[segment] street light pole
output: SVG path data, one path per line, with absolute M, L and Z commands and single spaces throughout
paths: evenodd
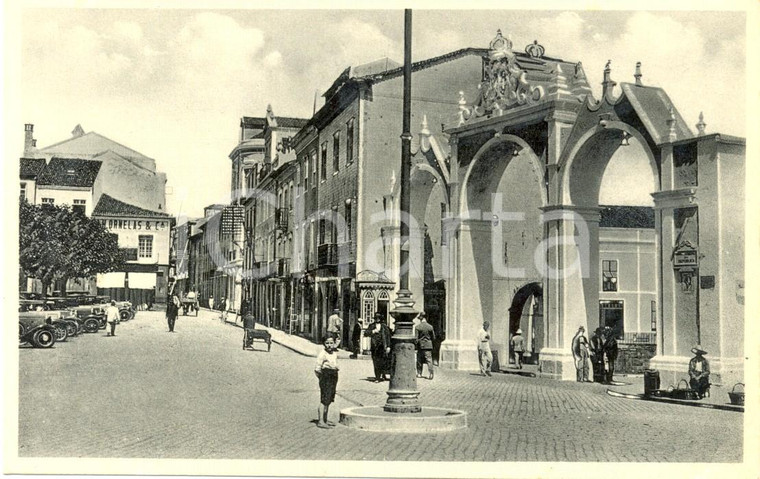
M 419 393 L 416 383 L 415 339 L 413 335 L 413 319 L 420 313 L 414 309 L 414 301 L 409 286 L 409 226 L 410 194 L 411 142 L 412 136 L 410 132 L 411 114 L 411 69 L 412 13 L 411 9 L 405 9 L 404 65 L 403 84 L 403 121 L 400 184 L 400 268 L 399 289 L 395 302 L 396 307 L 390 312 L 395 320 L 395 330 L 392 338 L 393 356 L 391 377 L 387 401 L 384 407 L 385 412 L 406 413 L 418 413 L 422 410 L 418 400 Z

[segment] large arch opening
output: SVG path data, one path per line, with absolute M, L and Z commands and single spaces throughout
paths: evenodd
M 413 168 L 410 175 L 411 190 L 410 207 L 411 212 L 409 269 L 410 288 L 417 299 L 417 308 L 425 312 L 429 323 L 434 327 L 436 339 L 434 343 L 433 357 L 436 362 L 439 358 L 440 344 L 446 336 L 446 274 L 444 267 L 445 246 L 442 231 L 442 222 L 449 209 L 449 203 L 444 179 L 429 165 L 422 163 Z
M 492 345 L 502 364 L 506 364 L 509 357 L 509 341 L 516 328 L 512 329 L 510 312 L 515 294 L 527 283 L 541 284 L 543 275 L 535 261 L 535 252 L 544 237 L 541 208 L 547 204 L 543 168 L 532 149 L 521 138 L 511 135 L 503 135 L 487 142 L 475 156 L 466 173 L 460 202 L 463 221 L 459 238 L 460 251 L 458 267 L 460 278 L 460 312 L 474 318 L 475 325 L 487 320 L 491 323 Z
M 586 138 L 568 159 L 563 180 L 565 204 L 584 210 L 583 222 L 588 231 L 588 273 L 581 280 L 586 316 L 585 320 L 590 335 L 598 328 L 608 327 L 621 345 L 621 351 L 629 351 L 638 358 L 652 357 L 655 353 L 659 275 L 654 203 L 651 195 L 660 189 L 659 169 L 653 154 L 643 137 L 637 131 L 621 123 L 619 128 L 598 128 L 589 132 Z M 620 372 L 640 372 L 641 363 L 637 367 L 621 353 L 615 369 Z M 577 235 L 579 225 L 576 221 L 575 230 Z

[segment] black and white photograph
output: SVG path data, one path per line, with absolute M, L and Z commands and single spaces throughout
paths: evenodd
M 3 474 L 306 477 L 658 477 L 758 477 L 758 423 L 758 209 L 759 5 L 749 1 L 658 4 L 511 3 L 259 4 L 240 2 L 108 2 L 5 2 L 4 65 L 4 455 Z

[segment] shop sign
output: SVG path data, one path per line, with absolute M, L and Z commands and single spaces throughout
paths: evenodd
M 115 230 L 125 230 L 148 231 L 163 231 L 167 229 L 169 225 L 168 220 L 147 220 L 125 219 L 100 219 L 99 221 L 107 228 L 112 231 Z
M 688 244 L 682 244 L 676 248 L 673 254 L 673 264 L 676 269 L 696 267 L 698 264 L 697 250 Z

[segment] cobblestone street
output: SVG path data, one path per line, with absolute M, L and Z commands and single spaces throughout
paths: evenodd
M 175 333 L 168 333 L 162 312 L 140 312 L 134 320 L 119 325 L 116 338 L 105 337 L 105 332 L 73 338 L 48 350 L 20 348 L 19 457 L 65 457 L 394 460 L 459 461 L 514 461 L 741 462 L 744 414 L 609 397 L 603 385 L 570 383 L 500 374 L 490 379 L 465 372 L 438 370 L 434 381 L 418 379 L 422 404 L 467 410 L 469 427 L 463 431 L 426 436 L 424 440 L 409 434 L 372 433 L 343 427 L 327 430 L 315 428 L 318 388 L 313 372 L 313 360 L 274 343 L 268 354 L 264 343 L 255 343 L 256 351 L 242 351 L 242 329 L 222 323 L 206 310 L 197 317 L 179 317 Z M 383 405 L 388 384 L 367 381 L 372 369 L 371 361 L 342 359 L 337 401 L 331 409 L 331 418 L 337 422 L 340 409 L 357 405 Z

